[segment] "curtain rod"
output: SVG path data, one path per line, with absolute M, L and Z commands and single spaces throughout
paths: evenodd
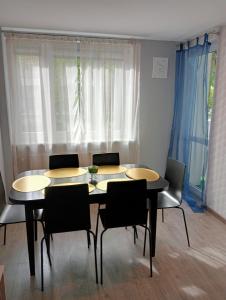
M 218 36 L 219 34 L 220 29 L 218 28 L 214 28 L 216 29 L 212 29 L 212 31 L 208 31 L 197 34 L 197 35 L 190 38 L 186 40 L 181 41 L 181 43 L 185 43 L 189 41 L 192 42 L 198 38 L 200 39 L 204 38 L 205 34 L 207 33 L 210 38 L 215 36 Z
M 185 45 L 189 42 L 191 45 L 195 45 L 193 44 L 197 43 L 197 37 L 199 40 L 203 40 L 205 35 L 205 33 L 200 33 L 202 34 L 198 34 L 198 35 L 186 40 L 184 40 L 180 42 L 177 43 L 177 46 L 179 49 L 180 45 L 181 44 Z M 215 31 L 209 32 L 208 31 L 206 32 L 208 35 L 208 40 L 211 44 L 212 43 L 217 40 L 217 36 L 218 37 L 220 33 L 219 31 Z
M 123 35 L 109 34 L 99 33 L 79 32 L 68 31 L 56 30 L 50 30 L 38 29 L 24 28 L 4 27 L 0 27 L 1 32 L 9 32 L 35 34 L 50 35 L 54 36 L 58 35 L 69 36 L 85 37 L 108 38 L 129 39 L 152 40 L 151 39 L 151 38 L 133 35 Z
M 60 30 L 56 30 L 36 29 L 28 28 L 6 27 L 0 27 L 0 31 L 5 32 L 25 33 L 32 34 L 50 35 L 55 36 L 59 35 L 75 37 L 86 37 L 107 38 L 112 39 L 110 38 L 126 39 L 147 40 L 165 41 L 167 42 L 167 40 L 157 40 L 159 39 L 149 37 L 132 35 L 126 35 L 108 34 L 100 33 L 80 32 L 68 31 Z M 219 35 L 219 27 L 215 27 L 208 31 L 209 30 L 205 31 L 210 35 Z M 202 38 L 203 37 L 205 33 L 202 32 L 190 38 L 189 40 L 192 41 L 196 39 L 196 37 Z M 173 41 L 168 41 L 169 42 L 184 43 L 188 41 L 188 40 L 177 40 Z

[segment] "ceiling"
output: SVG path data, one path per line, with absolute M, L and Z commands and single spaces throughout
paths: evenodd
M 210 30 L 220 25 L 226 24 L 226 0 L 129 0 L 0 0 L 0 26 L 5 27 L 10 27 L 40 29 L 93 33 L 99 33 L 112 35 L 125 35 L 142 37 L 146 39 L 176 41 L 183 41 Z

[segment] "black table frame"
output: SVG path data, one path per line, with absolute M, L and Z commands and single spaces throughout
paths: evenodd
M 10 201 L 14 204 L 20 204 L 25 206 L 26 227 L 28 252 L 30 272 L 31 276 L 35 275 L 35 262 L 34 239 L 34 228 L 33 213 L 34 209 L 44 208 L 45 204 L 44 195 L 41 191 L 24 193 L 25 192 L 19 192 L 11 188 L 9 196 Z M 164 189 L 168 187 L 168 182 L 164 178 L 160 177 L 158 181 L 152 182 L 148 182 L 147 185 L 149 204 L 150 209 L 149 212 L 149 226 L 151 230 L 152 248 L 152 256 L 155 256 L 156 240 L 157 211 L 157 206 L 158 192 L 160 192 Z M 106 199 L 106 192 L 95 189 L 89 196 L 90 200 L 90 204 L 101 203 L 105 203 Z M 67 182 L 88 182 L 90 176 L 88 173 L 79 177 L 56 179 L 51 179 L 51 185 L 53 184 Z M 34 170 L 30 171 L 26 171 L 18 174 L 17 178 L 29 175 L 39 175 L 43 174 L 47 170 Z M 125 177 L 124 173 L 119 174 L 109 175 L 96 175 L 98 182 L 105 179 L 114 178 Z M 148 168 L 147 166 L 130 164 L 131 165 L 123 165 L 128 168 L 135 167 L 143 167 Z

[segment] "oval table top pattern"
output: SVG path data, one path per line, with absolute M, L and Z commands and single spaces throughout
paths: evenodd
M 117 174 L 124 173 L 128 170 L 127 169 L 125 166 L 117 165 L 105 165 L 103 166 L 99 166 L 98 169 L 98 173 L 97 171 L 96 175 L 106 175 Z
M 62 168 L 49 170 L 44 173 L 44 175 L 50 178 L 62 178 L 75 177 L 83 175 L 87 173 L 88 172 L 87 169 L 82 168 L 78 167 L 80 168 Z
M 32 192 L 41 190 L 50 185 L 51 181 L 48 177 L 41 175 L 27 175 L 29 176 L 25 176 L 18 179 L 13 182 L 12 186 L 16 191 L 23 192 Z
M 103 191 L 107 191 L 107 186 L 108 182 L 114 182 L 125 181 L 129 181 L 133 179 L 125 178 L 113 178 L 115 179 L 110 179 L 101 181 L 97 183 L 96 188 L 97 188 Z
M 132 168 L 128 170 L 127 170 L 126 174 L 128 177 L 136 180 L 141 179 L 145 179 L 150 182 L 159 180 L 160 176 L 158 173 L 153 170 L 144 168 Z

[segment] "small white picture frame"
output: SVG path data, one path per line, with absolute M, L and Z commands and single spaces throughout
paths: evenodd
M 153 63 L 152 78 L 167 78 L 168 74 L 168 58 L 166 57 L 153 57 Z

